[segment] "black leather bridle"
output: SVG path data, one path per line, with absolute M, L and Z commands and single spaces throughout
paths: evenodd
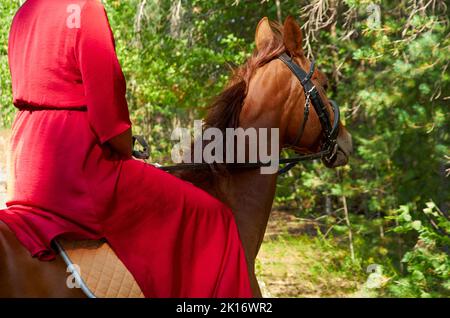
M 337 142 L 337 138 L 339 131 L 340 112 L 338 104 L 334 101 L 330 100 L 334 114 L 333 124 L 331 122 L 331 118 L 326 106 L 323 101 L 315 85 L 311 80 L 315 69 L 315 61 L 311 61 L 309 73 L 306 73 L 288 54 L 284 53 L 277 57 L 289 68 L 299 81 L 303 88 L 306 99 L 304 110 L 304 115 L 303 122 L 294 141 L 291 146 L 296 147 L 303 135 L 305 127 L 309 117 L 310 105 L 312 104 L 319 118 L 322 127 L 324 139 L 321 149 L 317 154 L 309 155 L 308 160 L 322 158 L 329 162 L 333 159 L 336 154 L 338 147 Z M 279 171 L 279 174 L 285 173 L 291 169 L 300 161 L 305 161 L 300 159 L 306 155 L 299 156 L 289 159 L 298 159 L 298 161 L 292 161 Z
M 294 142 L 291 144 L 291 148 L 295 148 L 302 138 L 306 124 L 308 120 L 310 111 L 310 105 L 312 104 L 319 118 L 322 127 L 323 135 L 323 141 L 319 153 L 300 155 L 288 158 L 283 158 L 279 160 L 279 165 L 287 165 L 278 171 L 279 175 L 287 172 L 300 162 L 310 160 L 319 159 L 323 159 L 330 163 L 335 156 L 338 148 L 337 141 L 339 130 L 340 112 L 338 104 L 334 100 L 329 100 L 333 110 L 334 116 L 333 123 L 331 123 L 331 116 L 316 87 L 311 80 L 315 69 L 315 62 L 312 61 L 309 72 L 307 74 L 288 54 L 284 53 L 278 57 L 292 72 L 300 82 L 303 88 L 306 99 L 304 110 L 304 118 Z M 212 165 L 205 163 L 184 163 L 171 166 L 158 166 L 158 168 L 167 172 L 188 169 L 203 169 Z M 133 142 L 138 141 L 144 147 L 144 151 L 133 151 L 133 156 L 140 159 L 149 159 L 149 146 L 142 136 L 133 137 Z M 267 163 L 256 162 L 258 163 L 239 163 L 227 164 L 228 167 L 235 168 L 256 168 L 264 166 L 269 166 L 271 162 Z

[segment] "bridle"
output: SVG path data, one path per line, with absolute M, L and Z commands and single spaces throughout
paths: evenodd
M 339 132 L 340 111 L 338 105 L 334 100 L 329 100 L 333 110 L 334 116 L 333 123 L 331 123 L 331 117 L 316 87 L 312 82 L 312 78 L 315 68 L 315 64 L 314 59 L 307 74 L 288 54 L 284 53 L 276 57 L 286 65 L 300 82 L 303 88 L 306 98 L 304 110 L 304 118 L 296 137 L 290 147 L 295 147 L 300 141 L 302 137 L 309 117 L 310 109 L 310 105 L 312 104 L 319 118 L 323 133 L 323 140 L 321 148 L 317 153 L 311 154 L 300 155 L 288 158 L 283 158 L 278 161 L 280 165 L 287 165 L 278 171 L 278 174 L 283 174 L 289 171 L 300 162 L 310 160 L 319 159 L 323 159 L 330 163 L 335 156 L 338 148 L 337 139 Z M 192 170 L 209 168 L 212 165 L 208 163 L 183 163 L 178 165 L 168 166 L 158 166 L 159 169 L 168 172 L 187 169 Z M 133 156 L 139 159 L 149 159 L 149 145 L 142 136 L 135 136 L 133 139 L 133 145 L 136 141 L 144 148 L 143 151 L 133 151 Z M 255 162 L 257 163 L 240 163 L 226 164 L 228 168 L 257 168 L 270 165 L 270 163 Z
M 291 146 L 295 147 L 300 141 L 302 137 L 309 117 L 310 105 L 312 104 L 319 118 L 323 133 L 323 143 L 319 152 L 307 158 L 309 160 L 322 158 L 329 162 L 335 157 L 338 148 L 337 139 L 339 132 L 340 111 L 338 105 L 335 101 L 330 100 L 334 114 L 333 124 L 331 124 L 331 117 L 316 87 L 312 81 L 312 77 L 315 69 L 315 61 L 311 61 L 309 73 L 306 73 L 288 54 L 284 53 L 278 57 L 291 71 L 299 81 L 303 88 L 306 99 L 304 109 L 304 113 L 303 122 L 294 141 Z M 294 161 L 289 163 L 279 171 L 279 174 L 285 173 L 294 167 L 305 155 L 292 158 L 290 159 L 299 159 L 298 161 Z

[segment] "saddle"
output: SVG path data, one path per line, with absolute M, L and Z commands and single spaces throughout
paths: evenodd
M 140 288 L 134 278 L 109 245 L 105 240 L 95 241 L 69 241 L 60 239 L 56 241 L 55 244 L 73 277 L 73 283 L 77 285 L 89 298 L 143 298 L 144 296 Z

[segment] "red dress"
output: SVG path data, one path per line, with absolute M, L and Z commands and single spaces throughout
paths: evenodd
M 45 260 L 54 259 L 51 241 L 59 236 L 77 239 L 107 239 L 120 258 L 129 269 L 147 297 L 252 297 L 244 253 L 232 212 L 228 207 L 194 186 L 137 160 L 108 160 L 102 144 L 131 127 L 125 95 L 125 81 L 116 56 L 113 37 L 104 8 L 98 0 L 28 0 L 16 14 L 10 31 L 9 56 L 15 106 L 19 108 L 12 128 L 11 147 L 9 155 L 8 208 L 0 211 L 0 220 L 7 224 L 33 256 Z M 77 28 L 77 11 L 80 18 Z

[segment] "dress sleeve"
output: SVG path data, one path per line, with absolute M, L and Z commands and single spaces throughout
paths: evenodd
M 76 38 L 75 53 L 84 87 L 87 107 L 88 117 L 91 127 L 102 144 L 114 137 L 126 131 L 131 125 L 126 97 L 126 85 L 124 76 L 117 58 L 113 36 L 105 9 L 99 1 L 87 1 L 81 12 L 81 25 Z

